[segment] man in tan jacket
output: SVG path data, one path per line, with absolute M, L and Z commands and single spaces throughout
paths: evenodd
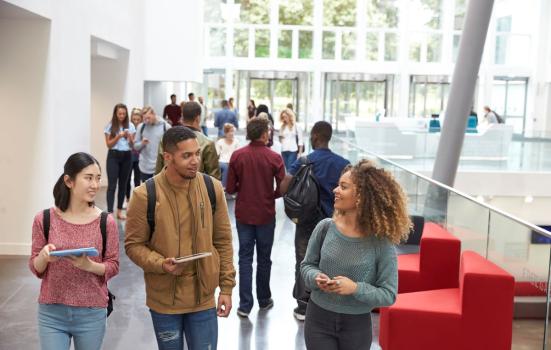
M 163 137 L 164 160 L 166 168 L 153 178 L 156 190 L 155 219 L 154 231 L 151 232 L 147 219 L 147 192 L 145 183 L 135 189 L 128 207 L 125 243 L 126 252 L 130 259 L 144 270 L 147 297 L 146 304 L 150 309 L 159 349 L 174 348 L 183 349 L 184 331 L 189 350 L 209 348 L 217 349 L 217 317 L 227 317 L 231 309 L 231 293 L 235 283 L 231 227 L 223 189 L 219 181 L 213 180 L 216 197 L 216 207 L 213 214 L 205 181 L 202 175 L 198 173 L 201 151 L 195 132 L 186 127 L 178 126 L 168 130 Z M 182 263 L 177 262 L 175 258 L 208 251 L 211 256 Z M 221 290 L 216 302 L 214 293 L 217 287 Z

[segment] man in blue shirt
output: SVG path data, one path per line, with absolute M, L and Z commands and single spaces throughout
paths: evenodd
M 218 128 L 218 137 L 221 138 L 224 136 L 224 124 L 229 123 L 233 124 L 237 130 L 239 125 L 238 122 L 237 114 L 229 109 L 229 104 L 227 100 L 222 100 L 221 105 L 222 109 L 215 113 L 215 121 L 214 126 Z
M 328 122 L 322 121 L 318 121 L 313 127 L 310 134 L 310 141 L 314 150 L 307 157 L 308 161 L 313 164 L 313 171 L 320 187 L 320 204 L 324 217 L 319 218 L 312 223 L 296 225 L 295 242 L 295 253 L 296 257 L 295 274 L 295 285 L 293 291 L 293 295 L 297 300 L 298 306 L 294 310 L 294 315 L 296 319 L 303 321 L 305 318 L 305 313 L 310 294 L 305 285 L 300 275 L 300 264 L 304 258 L 310 237 L 317 223 L 325 217 L 331 217 L 333 214 L 334 196 L 333 189 L 337 187 L 338 181 L 343 170 L 349 161 L 334 153 L 329 148 L 329 142 L 332 136 L 332 127 Z M 301 162 L 299 158 L 289 169 L 289 173 L 294 176 L 301 167 Z

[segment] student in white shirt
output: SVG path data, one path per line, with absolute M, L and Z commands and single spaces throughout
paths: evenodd
M 296 118 L 294 113 L 290 108 L 285 108 L 280 115 L 281 126 L 279 132 L 279 138 L 281 145 L 281 152 L 287 171 L 302 153 L 304 151 L 303 132 L 301 127 L 296 122 Z
M 224 133 L 224 137 L 216 141 L 216 150 L 219 157 L 219 163 L 221 171 L 222 177 L 222 184 L 225 189 L 227 181 L 228 170 L 230 159 L 233 153 L 239 146 L 239 141 L 235 137 L 235 126 L 230 123 L 225 123 L 223 129 Z

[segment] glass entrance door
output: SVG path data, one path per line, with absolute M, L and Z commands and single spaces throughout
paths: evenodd
M 514 128 L 514 133 L 518 135 L 524 135 L 525 131 L 526 103 L 528 80 L 526 77 L 495 77 L 494 79 L 492 93 L 492 106 L 489 107 L 502 116 L 506 124 L 512 125 Z
M 289 103 L 293 104 L 293 108 L 298 117 L 298 78 L 292 79 L 272 79 L 250 78 L 250 89 L 249 93 L 250 99 L 254 100 L 257 106 L 260 104 L 264 104 L 268 106 L 277 124 L 279 114 Z
M 337 130 L 344 131 L 348 130 L 347 120 L 358 117 L 370 120 L 375 120 L 377 115 L 384 116 L 388 106 L 387 95 L 386 91 L 388 87 L 387 79 L 377 80 L 357 80 L 333 79 L 331 75 L 326 76 L 324 99 L 324 119 L 332 124 L 333 128 Z

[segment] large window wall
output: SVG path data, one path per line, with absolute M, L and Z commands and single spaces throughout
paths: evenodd
M 469 0 L 205 0 L 205 49 L 206 67 L 226 69 L 225 94 L 236 95 L 236 71 L 292 71 L 309 74 L 304 111 L 312 114 L 310 120 L 332 116 L 338 120 L 340 115 L 371 116 L 381 109 L 386 117 L 429 117 L 445 109 Z M 530 107 L 530 86 L 538 33 L 535 21 L 543 0 L 528 0 L 522 4 L 510 1 L 496 1 L 489 29 L 475 97 L 475 110 L 481 115 L 484 104 L 494 107 L 499 111 L 503 103 L 499 77 L 526 77 L 524 95 L 514 93 L 507 96 L 517 99 L 509 104 L 525 106 L 522 113 L 514 113 L 515 131 L 522 133 L 526 128 Z M 336 92 L 336 83 L 327 81 L 327 73 L 354 73 L 393 77 L 392 87 L 385 90 L 387 101 L 393 101 L 392 107 L 364 108 L 360 110 L 343 95 L 339 112 L 331 99 L 350 90 L 351 100 L 361 100 L 356 95 L 356 84 L 349 89 L 344 81 L 339 83 L 340 92 Z M 368 105 L 377 105 L 379 101 L 377 94 L 366 95 Z

